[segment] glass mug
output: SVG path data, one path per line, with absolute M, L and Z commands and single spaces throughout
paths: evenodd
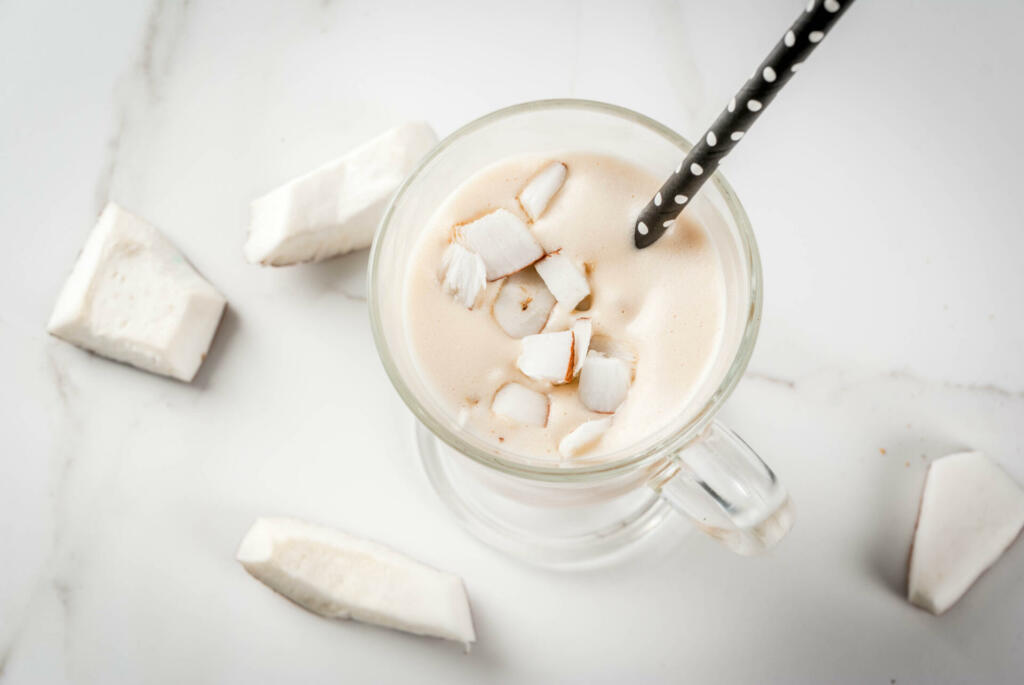
M 520 154 L 579 150 L 624 158 L 660 177 L 678 165 L 692 145 L 662 124 L 625 108 L 584 100 L 548 100 L 517 105 L 489 114 L 461 128 L 438 145 L 399 189 L 382 222 L 372 247 L 368 277 L 369 309 L 375 342 L 387 375 L 417 419 L 417 444 L 427 475 L 442 499 L 471 533 L 490 545 L 527 561 L 548 565 L 571 565 L 604 559 L 655 530 L 675 510 L 738 553 L 753 554 L 771 547 L 785 535 L 794 520 L 789 498 L 768 466 L 733 432 L 713 419 L 743 374 L 753 350 L 760 319 L 762 291 L 759 255 L 747 216 L 721 173 L 716 173 L 688 209 L 707 229 L 724 268 L 727 309 L 720 343 L 702 383 L 682 415 L 634 445 L 596 459 L 554 463 L 507 452 L 463 430 L 452 412 L 439 401 L 417 368 L 404 317 L 405 275 L 420 234 L 437 208 L 465 179 L 498 160 Z M 623 226 L 624 239 L 632 240 L 632 226 Z

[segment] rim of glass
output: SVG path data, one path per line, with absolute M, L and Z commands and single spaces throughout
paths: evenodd
M 647 128 L 677 147 L 685 155 L 693 146 L 687 139 L 658 121 L 629 109 L 608 103 L 582 99 L 549 99 L 525 102 L 500 109 L 478 118 L 456 130 L 431 150 L 399 188 L 384 214 L 371 248 L 367 278 L 369 315 L 374 342 L 385 371 L 405 404 L 432 433 L 458 452 L 479 463 L 506 473 L 535 480 L 556 481 L 576 481 L 609 477 L 633 468 L 672 448 L 692 441 L 711 421 L 719 408 L 732 393 L 746 369 L 752 354 L 760 323 L 763 297 L 761 262 L 755 237 L 745 210 L 721 172 L 716 170 L 710 180 L 716 185 L 736 223 L 741 239 L 743 255 L 749 274 L 749 309 L 737 353 L 718 386 L 701 409 L 686 423 L 680 426 L 662 429 L 660 437 L 642 450 L 630 447 L 611 452 L 604 461 L 574 466 L 545 466 L 530 464 L 479 449 L 439 421 L 422 406 L 396 366 L 384 333 L 378 303 L 378 275 L 381 256 L 381 243 L 388 230 L 395 209 L 434 159 L 445 152 L 453 142 L 499 119 L 529 111 L 552 109 L 594 111 L 618 117 Z

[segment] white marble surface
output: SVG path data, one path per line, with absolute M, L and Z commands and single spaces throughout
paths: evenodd
M 763 250 L 767 304 L 758 351 L 723 416 L 776 466 L 799 506 L 799 523 L 785 543 L 765 558 L 745 560 L 696 535 L 608 569 L 568 575 L 523 567 L 475 544 L 443 512 L 411 458 L 410 419 L 377 363 L 362 299 L 365 253 L 317 266 L 272 270 L 249 266 L 240 257 L 249 199 L 402 119 L 425 118 L 443 135 L 475 116 L 514 102 L 547 97 L 587 97 L 631 106 L 692 135 L 723 103 L 797 12 L 800 0 L 702 2 L 520 2 L 514 7 L 476 2 L 7 1 L 0 3 L 0 378 L 0 683 L 477 682 L 848 682 L 853 683 L 1020 682 L 1024 675 L 1024 545 L 1016 545 L 949 614 L 937 620 L 901 600 L 906 552 L 927 461 L 965 446 L 986 450 L 1024 483 L 1024 251 L 1019 74 L 1024 64 L 1020 2 L 860 2 L 724 167 L 752 217 Z M 43 333 L 50 308 L 93 219 L 109 196 L 158 224 L 230 299 L 230 310 L 198 381 L 182 385 L 91 356 Z M 261 588 L 233 561 L 234 547 L 253 517 L 267 513 L 308 517 L 374 537 L 466 577 L 478 625 L 479 645 L 468 657 L 451 645 L 311 616 Z

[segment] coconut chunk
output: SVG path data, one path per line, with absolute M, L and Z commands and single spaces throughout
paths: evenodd
M 611 418 L 602 418 L 584 422 L 568 434 L 562 438 L 558 445 L 559 453 L 564 457 L 568 458 L 580 454 L 596 444 L 611 425 Z
M 528 335 L 522 339 L 522 349 L 516 363 L 518 368 L 526 375 L 532 378 L 558 384 L 568 383 L 573 377 L 575 347 L 573 330 Z
M 250 229 L 243 253 L 248 262 L 276 266 L 318 261 L 369 247 L 382 216 L 395 191 L 437 141 L 435 133 L 426 123 L 413 122 L 400 125 L 355 148 L 345 155 L 283 185 L 252 202 Z
M 592 335 L 592 320 L 588 317 L 577 319 L 573 325 L 572 330 L 574 334 L 574 361 L 573 376 L 579 375 L 588 352 Z
M 473 221 L 458 227 L 457 234 L 461 242 L 468 248 L 482 257 L 487 269 L 487 280 L 493 281 L 515 273 L 533 264 L 544 257 L 545 252 L 528 227 L 519 217 L 505 209 L 497 209 Z
M 594 350 L 589 350 L 580 373 L 578 394 L 582 403 L 590 410 L 599 413 L 613 413 L 625 399 L 629 391 L 631 371 L 628 363 L 616 357 L 608 356 Z
M 503 282 L 492 307 L 492 313 L 499 326 L 509 335 L 515 339 L 542 332 L 556 303 L 554 297 L 534 270 L 526 269 L 509 277 Z
M 931 463 L 926 477 L 908 568 L 908 601 L 937 615 L 943 613 L 959 600 L 984 571 L 994 564 L 1016 538 L 1024 525 L 1024 490 L 1008 476 L 1004 470 L 980 452 L 965 452 L 947 456 Z
M 436 570 L 379 544 L 328 528 L 289 518 L 258 518 L 248 532 L 237 551 L 237 559 L 250 574 L 272 589 L 310 611 L 329 618 L 351 619 L 417 634 L 457 641 L 467 646 L 476 640 L 467 596 L 461 577 Z
M 545 211 L 554 195 L 558 192 L 564 183 L 567 173 L 567 165 L 561 162 L 552 162 L 536 173 L 521 191 L 517 197 L 518 202 L 531 221 L 536 221 Z
M 187 382 L 192 380 L 206 356 L 226 305 L 224 297 L 192 267 L 182 254 L 156 228 L 111 202 L 105 208 L 88 238 L 59 296 L 47 327 L 48 333 L 102 356 Z
M 558 302 L 569 310 L 573 309 L 591 293 L 587 279 L 583 272 L 574 264 L 572 260 L 560 251 L 556 251 L 546 256 L 535 265 L 536 270 Z
M 544 394 L 530 389 L 518 383 L 510 382 L 498 389 L 493 399 L 491 409 L 496 414 L 523 424 L 543 427 L 547 425 L 549 413 L 549 398 Z
M 480 295 L 486 289 L 486 268 L 481 257 L 457 243 L 451 243 L 443 255 L 442 268 L 442 286 L 445 292 L 453 295 L 455 299 L 468 309 L 473 309 Z

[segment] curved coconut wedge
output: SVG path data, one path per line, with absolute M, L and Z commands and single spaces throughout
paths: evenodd
M 572 260 L 557 250 L 536 263 L 535 268 L 547 287 L 559 303 L 569 310 L 573 309 L 591 293 L 587 279 L 583 272 L 575 266 Z
M 499 326 L 509 335 L 514 338 L 520 338 L 541 332 L 548 320 L 556 301 L 539 277 L 531 268 L 510 276 L 503 282 L 492 307 L 492 313 Z
M 984 571 L 994 564 L 1015 539 L 1024 525 L 1024 491 L 997 465 L 980 452 L 966 452 L 947 456 L 932 463 L 926 477 L 908 568 L 908 601 L 937 615 L 942 613 L 955 604 Z
M 547 425 L 550 407 L 549 398 L 544 394 L 530 389 L 518 383 L 510 382 L 498 389 L 493 399 L 491 409 L 496 414 L 523 424 L 543 427 Z
M 289 518 L 259 518 L 251 527 L 238 549 L 237 559 L 249 573 L 272 589 L 312 612 L 329 618 L 352 619 L 421 635 L 438 637 L 463 643 L 467 648 L 476 638 L 463 581 L 458 576 L 436 570 L 374 542 L 360 539 L 332 529 Z
M 345 155 L 283 185 L 252 202 L 250 227 L 243 254 L 248 262 L 272 266 L 280 266 L 319 261 L 369 247 L 388 204 L 398 188 L 419 162 L 437 143 L 436 133 L 424 122 L 409 122 L 396 127 L 360 145 Z
M 564 384 L 572 380 L 574 367 L 575 355 L 574 335 L 572 331 L 560 331 L 527 336 L 522 339 L 522 349 L 516 363 L 518 368 L 526 375 L 536 380 L 548 381 L 554 384 Z
M 564 183 L 567 173 L 567 165 L 561 162 L 552 162 L 535 174 L 521 191 L 517 197 L 518 202 L 531 221 L 536 221 L 545 211 L 554 195 L 558 192 Z
M 572 328 L 574 336 L 574 360 L 573 377 L 579 374 L 589 350 L 590 343 L 592 336 L 592 322 L 590 318 L 580 318 L 575 321 Z
M 562 438 L 558 446 L 559 453 L 564 457 L 568 458 L 584 452 L 598 442 L 611 425 L 611 418 L 603 418 L 585 422 Z
M 481 257 L 457 243 L 451 243 L 444 253 L 442 263 L 442 286 L 445 292 L 453 295 L 455 299 L 468 309 L 473 309 L 480 295 L 486 289 L 486 267 Z
M 533 264 L 544 257 L 545 252 L 528 227 L 519 217 L 505 209 L 497 209 L 475 220 L 457 228 L 457 236 L 464 245 L 483 259 L 487 272 L 487 280 L 493 281 L 515 273 Z
M 206 356 L 226 305 L 226 299 L 193 268 L 179 250 L 153 226 L 111 202 L 106 206 L 89 236 L 59 296 L 47 327 L 49 333 L 99 355 L 186 382 L 193 379 Z
M 584 406 L 597 413 L 613 413 L 626 398 L 630 387 L 631 371 L 628 363 L 616 357 L 608 356 L 594 350 L 589 350 L 580 372 L 578 395 Z

